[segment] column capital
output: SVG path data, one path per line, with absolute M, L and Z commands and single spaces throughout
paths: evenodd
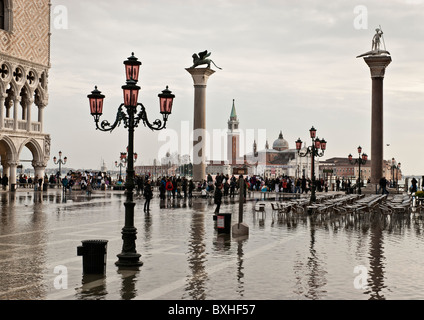
M 212 75 L 215 71 L 209 68 L 186 68 L 187 72 L 188 72 L 192 75 L 193 81 L 195 86 L 206 86 L 208 78 Z
M 385 72 L 386 67 L 390 64 L 392 60 L 390 56 L 384 55 L 376 55 L 374 56 L 370 56 L 364 57 L 364 61 L 366 62 L 370 69 L 371 74 L 371 78 L 384 78 Z
M 41 168 L 42 169 L 46 167 L 48 165 L 46 164 L 48 163 L 44 162 L 34 160 L 33 159 L 32 164 L 35 169 Z
M 8 161 L 6 162 L 7 166 L 12 167 L 17 167 L 19 163 L 16 161 Z

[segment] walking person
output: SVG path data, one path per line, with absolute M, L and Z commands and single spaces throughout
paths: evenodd
M 152 187 L 150 183 L 150 180 L 147 180 L 144 187 L 144 195 L 145 199 L 144 208 L 144 212 L 149 211 L 151 210 L 149 208 L 150 204 L 150 200 L 152 199 L 153 195 Z
M 220 183 L 216 186 L 214 196 L 214 202 L 216 205 L 215 213 L 219 213 L 220 208 L 222 200 L 222 183 Z
M 389 194 L 389 191 L 387 189 L 387 181 L 385 177 L 382 177 L 379 182 L 379 187 L 380 187 L 378 191 L 379 194 L 380 190 L 382 190 L 382 194 Z

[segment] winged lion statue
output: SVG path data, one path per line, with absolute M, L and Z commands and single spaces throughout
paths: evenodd
M 207 68 L 210 68 L 210 64 L 213 63 L 214 66 L 222 70 L 222 68 L 218 67 L 214 62 L 214 61 L 208 58 L 211 54 L 211 52 L 209 52 L 206 50 L 204 51 L 197 53 L 199 54 L 194 53 L 192 56 L 193 60 L 193 66 L 190 68 L 194 68 L 200 65 L 207 65 Z

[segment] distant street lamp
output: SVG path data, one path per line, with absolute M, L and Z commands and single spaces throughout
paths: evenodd
M 348 156 L 348 157 L 350 164 L 354 164 L 352 165 L 358 164 L 359 166 L 358 171 L 359 169 L 359 174 L 358 181 L 359 179 L 358 186 L 358 194 L 361 194 L 361 165 L 365 165 L 366 162 L 368 157 L 367 154 L 363 153 L 362 153 L 362 149 L 359 145 L 357 149 L 358 153 L 358 158 L 354 160 L 353 161 L 353 157 L 350 153 Z
M 316 135 L 316 130 L 313 126 L 310 130 L 310 136 L 312 140 L 312 145 L 306 148 L 305 153 L 301 153 L 302 145 L 303 142 L 299 137 L 297 141 L 295 141 L 298 155 L 302 157 L 306 157 L 307 155 L 311 155 L 311 173 L 312 185 L 311 192 L 310 203 L 314 203 L 316 200 L 316 196 L 315 173 L 315 157 L 322 157 L 326 148 L 326 144 L 327 142 L 323 139 L 320 140 Z
M 393 187 L 397 187 L 398 181 L 399 170 L 401 165 L 401 163 L 396 163 L 396 162 L 395 158 L 392 158 L 391 163 L 392 177 L 392 181 Z M 396 179 L 395 181 L 394 173 L 396 169 Z
M 111 125 L 107 120 L 103 120 L 99 125 L 100 118 L 102 114 L 103 107 L 103 103 L 105 96 L 96 88 L 88 95 L 91 114 L 94 118 L 97 130 L 104 131 L 112 131 L 123 122 L 124 128 L 128 128 L 128 142 L 127 177 L 125 185 L 126 200 L 124 204 L 125 208 L 125 224 L 122 230 L 122 237 L 123 241 L 122 252 L 116 256 L 120 259 L 115 264 L 119 267 L 129 268 L 141 266 L 143 264 L 139 259 L 141 255 L 136 252 L 136 246 L 135 241 L 137 232 L 134 223 L 134 211 L 135 203 L 133 200 L 133 191 L 135 186 L 134 179 L 134 131 L 140 122 L 152 130 L 161 130 L 165 128 L 168 117 L 171 113 L 174 96 L 168 88 L 168 86 L 159 94 L 160 112 L 163 116 L 163 120 L 156 119 L 152 124 L 148 121 L 145 107 L 137 101 L 140 88 L 137 84 L 141 62 L 133 55 L 124 61 L 126 77 L 126 84 L 122 86 L 124 101 L 118 108 L 115 122 Z M 136 110 L 140 107 L 140 111 Z
M 121 172 L 122 167 L 126 167 L 127 161 L 127 153 L 124 152 L 121 152 L 120 157 L 120 161 L 118 165 L 118 161 L 115 161 L 115 166 L 120 168 L 119 181 L 122 181 L 122 170 Z M 134 153 L 134 164 L 136 161 L 138 156 L 137 153 Z M 127 152 L 128 152 L 128 146 L 127 148 Z
M 62 164 L 66 164 L 67 160 L 67 159 L 66 155 L 62 161 L 61 155 L 62 157 L 62 153 L 63 152 L 59 151 L 59 159 L 57 159 L 55 155 L 55 157 L 53 157 L 54 164 L 58 164 L 59 166 L 59 177 L 61 177 L 61 166 Z

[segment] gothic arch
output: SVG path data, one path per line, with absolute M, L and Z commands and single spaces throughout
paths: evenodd
M 16 148 L 12 140 L 7 136 L 1 136 L 0 139 L 0 149 L 1 161 L 17 161 L 18 156 Z
M 24 147 L 27 147 L 31 152 L 33 156 L 33 161 L 38 162 L 43 162 L 44 160 L 44 155 L 42 146 L 34 139 L 32 138 L 28 138 L 21 144 L 19 150 L 19 154 L 21 153 Z

